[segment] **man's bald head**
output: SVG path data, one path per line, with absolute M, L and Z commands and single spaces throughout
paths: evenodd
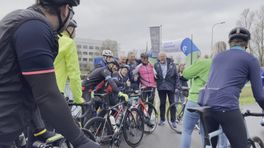
M 167 54 L 164 52 L 160 52 L 158 56 L 158 58 L 161 64 L 164 64 L 166 62 Z

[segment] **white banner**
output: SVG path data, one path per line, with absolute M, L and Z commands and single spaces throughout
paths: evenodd
M 162 41 L 161 50 L 167 52 L 181 52 L 181 44 L 183 39 L 179 39 L 179 40 Z

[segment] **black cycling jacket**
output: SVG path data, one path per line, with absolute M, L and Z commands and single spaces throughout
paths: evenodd
M 106 80 L 111 86 L 114 93 L 118 93 L 120 91 L 113 79 L 112 77 L 112 73 L 107 67 L 106 65 L 105 67 L 101 67 L 94 70 L 87 78 L 83 83 L 83 84 L 86 88 L 88 90 L 94 90 L 97 85 L 104 80 Z

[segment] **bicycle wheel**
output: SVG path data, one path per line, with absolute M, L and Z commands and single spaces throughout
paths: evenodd
M 95 117 L 91 119 L 85 124 L 84 129 L 88 130 L 88 131 L 94 135 L 95 141 L 99 143 L 102 147 L 106 147 L 110 145 L 111 145 L 112 136 L 112 132 L 113 132 L 110 124 L 105 118 L 99 117 Z
M 256 136 L 252 138 L 252 139 L 254 143 L 256 148 L 264 148 L 264 146 L 263 141 L 258 137 Z
M 158 113 L 156 109 L 153 104 L 149 103 L 150 102 L 146 102 L 145 101 L 144 106 L 139 104 L 138 109 L 144 120 L 144 132 L 148 134 L 150 134 L 154 132 L 157 126 L 158 122 Z M 151 112 L 151 114 L 149 114 L 149 110 L 153 110 Z
M 123 126 L 123 135 L 125 140 L 128 145 L 132 147 L 136 147 L 141 141 L 143 137 L 144 133 L 144 123 L 143 119 L 138 110 L 139 109 L 133 108 L 131 110 L 127 110 L 127 112 L 125 116 L 124 115 Z
M 182 121 L 183 117 L 183 116 L 185 105 L 181 103 L 176 103 L 176 102 L 172 104 L 171 104 L 167 110 L 167 114 L 166 114 L 168 125 L 169 123 L 170 128 L 178 134 L 181 134 L 182 132 L 183 126 L 183 122 L 182 124 L 183 120 Z M 171 122 L 171 109 L 172 107 L 176 107 L 177 108 L 176 113 L 176 128 L 175 125 L 172 124 L 175 124 Z

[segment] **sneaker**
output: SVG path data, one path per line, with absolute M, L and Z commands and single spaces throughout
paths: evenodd
M 165 121 L 163 121 L 161 120 L 158 125 L 160 126 L 164 126 L 165 125 Z
M 171 122 L 171 124 L 173 128 L 177 128 L 177 126 L 176 122 Z

